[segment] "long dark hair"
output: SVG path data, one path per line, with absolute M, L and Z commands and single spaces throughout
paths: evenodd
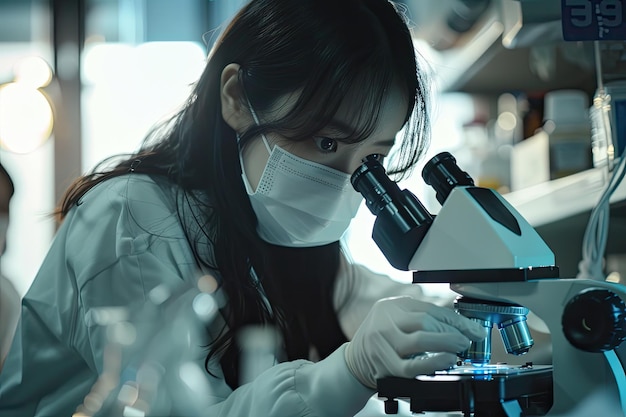
M 188 202 L 201 209 L 199 215 L 181 220 L 199 265 L 218 270 L 228 302 L 225 313 L 228 327 L 210 344 L 207 362 L 214 357 L 220 358 L 227 384 L 237 387 L 238 355 L 234 336 L 244 325 L 269 323 L 276 325 L 282 333 L 288 359 L 306 358 L 312 345 L 324 358 L 345 340 L 334 311 L 333 292 L 341 252 L 338 242 L 315 248 L 284 248 L 262 243 L 256 232 L 256 219 L 242 182 L 236 135 L 221 116 L 220 79 L 223 68 L 230 63 L 240 64 L 239 83 L 257 113 L 266 112 L 277 99 L 289 93 L 298 92 L 298 98 L 292 109 L 281 118 L 240 133 L 242 144 L 262 132 L 275 131 L 295 140 L 305 140 L 328 123 L 347 96 L 354 100 L 352 119 L 357 127 L 345 141 L 356 142 L 367 136 L 377 126 L 380 107 L 389 91 L 395 87 L 406 93 L 408 108 L 405 117 L 404 137 L 387 172 L 402 175 L 415 164 L 425 147 L 429 133 L 426 83 L 418 66 L 409 28 L 403 14 L 393 2 L 383 0 L 253 0 L 241 9 L 214 44 L 204 71 L 185 105 L 172 119 L 148 135 L 140 151 L 121 160 L 97 167 L 70 187 L 58 210 L 61 220 L 87 191 L 104 180 L 133 171 L 166 177 L 178 186 Z M 273 309 L 270 313 L 250 275 L 252 267 L 260 279 Z M 190 232 L 199 228 L 210 241 L 211 255 L 207 257 L 206 241 Z

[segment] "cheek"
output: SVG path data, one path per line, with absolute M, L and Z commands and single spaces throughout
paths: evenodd
M 351 162 L 348 173 L 351 174 L 355 172 L 363 163 L 363 158 L 356 158 Z
M 325 164 L 335 169 L 351 175 L 353 173 L 361 166 L 363 162 L 362 159 L 366 156 L 361 156 L 357 153 L 339 159 L 332 164 Z
M 361 146 L 357 145 L 345 146 L 338 152 L 331 157 L 326 164 L 326 165 L 350 175 L 356 171 L 363 163 L 364 158 L 373 153 L 377 153 L 366 147 Z
M 351 174 L 356 170 L 363 164 L 367 157 L 374 155 L 378 155 L 380 156 L 378 160 L 382 163 L 384 156 L 389 153 L 389 148 L 379 147 L 381 146 L 370 147 L 364 146 L 354 150 L 350 163 Z

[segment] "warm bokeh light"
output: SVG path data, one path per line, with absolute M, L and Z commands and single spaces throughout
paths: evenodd
M 53 74 L 52 70 L 48 63 L 42 58 L 38 56 L 31 56 L 21 60 L 15 65 L 14 72 L 15 74 L 14 81 L 24 85 L 28 85 L 36 89 L 46 87 L 50 82 L 52 80 Z
M 608 282 L 617 283 L 622 283 L 622 277 L 620 273 L 615 271 L 608 274 L 605 280 Z
M 197 285 L 199 290 L 204 293 L 211 294 L 215 292 L 219 286 L 217 279 L 213 276 L 209 274 L 201 276 L 198 280 Z
M 49 138 L 52 132 L 53 122 L 53 113 L 51 105 L 43 93 L 27 83 L 14 82 L 0 86 L 0 146 L 12 152 L 19 153 L 27 153 L 33 151 Z
M 499 114 L 497 118 L 497 123 L 499 128 L 506 131 L 512 131 L 516 128 L 517 124 L 517 117 L 512 112 L 506 111 Z

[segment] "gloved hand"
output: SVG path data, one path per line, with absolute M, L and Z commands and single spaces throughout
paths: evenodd
M 456 363 L 457 352 L 462 352 L 470 346 L 471 340 L 477 341 L 487 337 L 487 330 L 477 323 L 455 312 L 451 309 L 420 301 L 407 296 L 381 299 L 374 305 L 345 350 L 345 359 L 348 367 L 354 376 L 364 385 L 371 388 L 376 388 L 376 379 L 391 376 L 412 378 L 419 374 L 430 374 L 437 370 L 447 369 Z

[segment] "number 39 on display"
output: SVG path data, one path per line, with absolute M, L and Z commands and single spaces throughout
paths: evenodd
M 562 14 L 562 21 L 563 35 L 564 39 L 570 41 L 593 40 L 626 40 L 625 8 L 623 0 L 561 0 Z

